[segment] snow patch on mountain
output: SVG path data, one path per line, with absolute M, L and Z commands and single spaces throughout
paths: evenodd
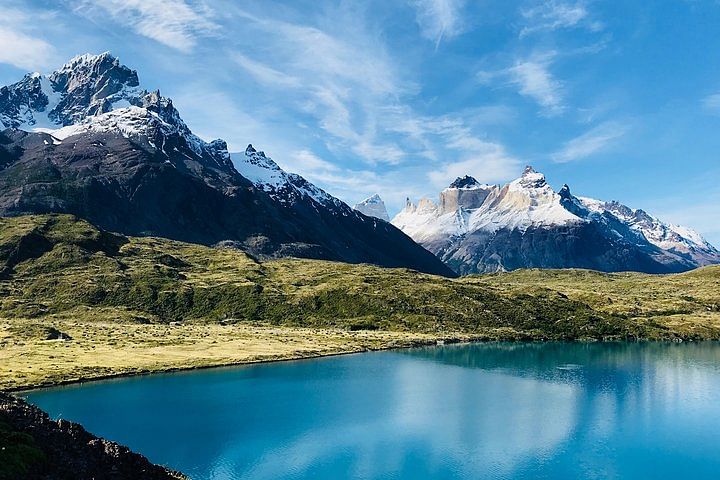
M 378 194 L 373 194 L 373 195 L 358 203 L 353 208 L 367 216 L 377 218 L 388 222 L 390 221 L 388 213 L 384 202 Z
M 232 153 L 231 157 L 238 172 L 272 197 L 281 202 L 293 202 L 294 196 L 307 197 L 324 206 L 345 207 L 344 203 L 306 180 L 299 175 L 286 172 L 271 158 L 262 151 L 256 150 L 251 143 L 242 154 Z
M 610 214 L 635 231 L 642 235 L 647 241 L 663 250 L 671 251 L 692 256 L 697 256 L 697 250 L 706 251 L 714 251 L 714 247 L 697 232 L 691 228 L 682 226 L 665 223 L 641 209 L 633 209 L 615 201 L 607 202 L 585 197 L 577 197 L 580 203 L 590 211 L 596 214 Z

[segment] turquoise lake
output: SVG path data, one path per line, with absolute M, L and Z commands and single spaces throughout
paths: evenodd
M 182 471 L 194 479 L 533 479 L 537 478 L 638 479 L 720 478 L 720 343 L 509 344 L 487 343 L 368 353 L 299 361 L 127 378 L 32 392 L 24 396 L 56 417 L 81 422 L 89 431 L 131 447 L 154 461 Z

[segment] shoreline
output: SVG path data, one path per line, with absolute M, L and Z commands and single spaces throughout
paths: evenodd
M 265 358 L 235 361 L 227 363 L 210 364 L 204 365 L 170 366 L 166 368 L 150 369 L 142 369 L 130 372 L 123 372 L 70 379 L 56 382 L 46 382 L 24 386 L 0 389 L 0 391 L 17 396 L 36 391 L 83 384 L 160 374 L 190 372 L 203 370 L 239 367 L 248 365 L 269 364 L 294 361 L 299 361 L 380 351 L 403 350 L 413 348 L 497 341 L 500 340 L 481 335 L 469 336 L 439 336 L 433 339 L 408 341 L 406 345 L 389 345 L 377 347 L 349 349 L 342 351 L 323 353 L 310 352 L 298 355 L 271 355 Z
M 191 372 L 203 370 L 230 368 L 245 366 L 317 359 L 365 353 L 398 350 L 405 350 L 413 348 L 495 342 L 513 342 L 546 343 L 550 342 L 585 343 L 605 343 L 620 342 L 641 343 L 646 342 L 669 343 L 696 343 L 694 339 L 675 339 L 671 340 L 663 339 L 638 339 L 632 340 L 626 339 L 590 340 L 547 340 L 543 339 L 527 340 L 493 338 L 486 335 L 469 335 L 465 336 L 440 336 L 434 339 L 408 341 L 408 345 L 390 345 L 371 348 L 353 349 L 342 351 L 323 353 L 312 353 L 286 356 L 278 355 L 263 358 L 225 363 L 201 365 L 194 365 L 153 369 L 148 369 L 72 379 L 56 382 L 48 382 L 14 388 L 0 389 L 0 391 L 17 396 L 36 391 L 83 384 L 160 374 Z M 700 340 L 704 342 L 720 342 L 720 340 Z

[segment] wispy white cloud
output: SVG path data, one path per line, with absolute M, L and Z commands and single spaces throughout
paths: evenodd
M 591 20 L 585 2 L 565 2 L 552 0 L 537 3 L 531 7 L 522 9 L 521 14 L 526 23 L 519 33 L 521 37 L 537 32 L 558 30 L 559 29 L 577 27 L 583 25 L 594 31 L 602 30 L 602 23 Z
M 705 109 L 711 113 L 720 115 L 720 93 L 716 93 L 708 96 L 703 99 L 702 104 Z
M 476 140 L 472 148 L 467 149 L 461 160 L 450 162 L 442 166 L 437 170 L 428 174 L 429 179 L 436 188 L 445 188 L 455 179 L 465 175 L 471 175 L 482 182 L 495 183 L 510 178 L 517 173 L 520 164 L 518 160 L 509 155 L 501 144 Z
M 615 142 L 626 134 L 629 129 L 627 125 L 617 122 L 607 121 L 593 128 L 581 135 L 568 141 L 561 149 L 552 155 L 552 159 L 557 163 L 565 163 L 585 158 L 610 148 Z
M 298 173 L 308 180 L 324 188 L 331 194 L 346 201 L 351 205 L 365 198 L 371 193 L 379 192 L 387 204 L 391 214 L 401 206 L 407 196 L 418 197 L 423 192 L 407 180 L 407 173 L 397 171 L 381 174 L 374 170 L 343 167 L 321 158 L 313 152 L 305 149 L 290 152 L 284 158 L 274 158 L 279 165 L 287 171 Z
M 172 48 L 186 52 L 192 50 L 197 43 L 198 37 L 210 34 L 218 29 L 218 25 L 212 20 L 212 11 L 203 3 L 190 0 L 77 0 L 74 4 L 75 11 L 101 23 L 108 14 L 114 21 L 131 29 L 141 35 L 152 39 Z
M 443 39 L 449 39 L 461 34 L 464 28 L 463 15 L 463 8 L 465 5 L 465 0 L 412 0 L 411 3 L 416 10 L 416 20 L 421 30 L 423 36 L 434 42 L 437 50 Z
M 29 70 L 43 69 L 53 64 L 57 56 L 55 47 L 40 37 L 35 30 L 38 21 L 52 20 L 47 13 L 39 15 L 16 8 L 3 8 L 0 18 L 0 63 L 10 64 L 18 68 Z
M 297 78 L 286 74 L 271 67 L 264 63 L 252 59 L 238 52 L 233 52 L 231 56 L 234 61 L 258 81 L 266 86 L 289 87 L 300 87 L 301 83 Z
M 303 18 L 310 23 L 303 23 L 292 16 L 275 17 L 266 9 L 250 12 L 234 5 L 227 16 L 243 23 L 244 34 L 227 47 L 228 69 L 238 67 L 244 76 L 251 78 L 252 102 L 233 106 L 231 99 L 209 98 L 206 89 L 189 88 L 185 95 L 178 97 L 177 106 L 202 123 L 221 124 L 212 134 L 223 136 L 235 151 L 251 141 L 257 148 L 265 149 L 282 167 L 300 174 L 333 194 L 350 202 L 361 199 L 374 192 L 380 192 L 390 207 L 401 205 L 406 195 L 415 196 L 450 182 L 453 175 L 473 173 L 488 181 L 505 179 L 514 174 L 518 164 L 500 144 L 487 140 L 482 133 L 483 127 L 499 120 L 506 124 L 513 119 L 513 112 L 502 106 L 478 107 L 449 116 L 420 114 L 413 105 L 418 89 L 412 78 L 408 79 L 403 59 L 391 54 L 373 25 L 364 25 L 362 12 L 333 12 L 330 17 Z M 284 125 L 284 119 L 296 119 L 305 126 L 294 130 Z
M 401 79 L 396 61 L 389 56 L 376 34 L 361 29 L 357 18 L 352 18 L 352 24 L 336 25 L 343 20 L 335 20 L 335 25 L 343 34 L 336 34 L 313 25 L 299 24 L 238 10 L 234 14 L 244 19 L 248 38 L 263 37 L 262 47 L 255 42 L 251 42 L 232 53 L 232 58 L 266 89 L 274 90 L 288 108 L 297 108 L 296 114 L 315 118 L 318 126 L 325 134 L 324 141 L 328 149 L 344 153 L 351 152 L 370 164 L 399 164 L 405 157 L 404 149 L 384 137 L 379 111 L 386 105 L 397 103 L 400 97 L 413 91 L 414 85 Z M 244 52 L 243 47 L 255 52 L 253 58 L 263 58 L 262 62 L 250 58 Z
M 486 140 L 476 134 L 465 119 L 457 116 L 421 116 L 406 114 L 397 108 L 395 112 L 386 111 L 390 121 L 387 128 L 392 131 L 404 133 L 420 146 L 415 154 L 435 162 L 434 168 L 428 169 L 427 178 L 435 188 L 443 188 L 457 177 L 470 174 L 485 182 L 494 182 L 510 178 L 519 167 L 520 162 L 506 151 L 502 144 Z
M 541 107 L 543 115 L 550 116 L 556 116 L 562 113 L 565 109 L 563 97 L 563 85 L 550 71 L 551 64 L 557 55 L 553 52 L 540 53 L 524 59 L 519 59 L 511 66 L 504 69 L 492 71 L 479 71 L 476 77 L 480 83 L 490 83 L 499 80 L 507 85 L 516 87 L 519 94 L 534 100 Z
M 511 78 L 511 82 L 518 86 L 520 94 L 534 99 L 543 109 L 545 113 L 551 116 L 560 114 L 564 109 L 562 94 L 562 84 L 551 73 L 549 69 L 550 61 L 550 57 L 544 57 L 545 58 L 532 59 L 519 62 L 509 69 L 509 73 Z

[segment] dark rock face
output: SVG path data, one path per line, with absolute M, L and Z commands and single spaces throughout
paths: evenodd
M 13 85 L 0 88 L 0 120 L 4 123 L 6 127 L 16 127 L 22 123 L 22 118 L 23 108 L 26 107 L 32 110 L 44 112 L 48 105 L 48 97 L 42 90 L 40 77 L 28 74 L 19 82 Z
M 472 187 L 480 184 L 474 177 L 468 175 L 462 176 L 464 177 L 459 177 L 449 185 L 449 188 L 458 188 L 456 189 Z
M 151 463 L 144 457 L 116 443 L 96 437 L 77 424 L 64 420 L 53 421 L 46 413 L 22 400 L 0 392 L 0 424 L 5 429 L 0 439 L 9 439 L 8 444 L 2 446 L 0 458 L 5 457 L 0 469 L 0 476 L 9 480 L 88 480 L 96 479 L 129 480 L 143 479 L 154 480 L 185 479 L 184 475 Z

